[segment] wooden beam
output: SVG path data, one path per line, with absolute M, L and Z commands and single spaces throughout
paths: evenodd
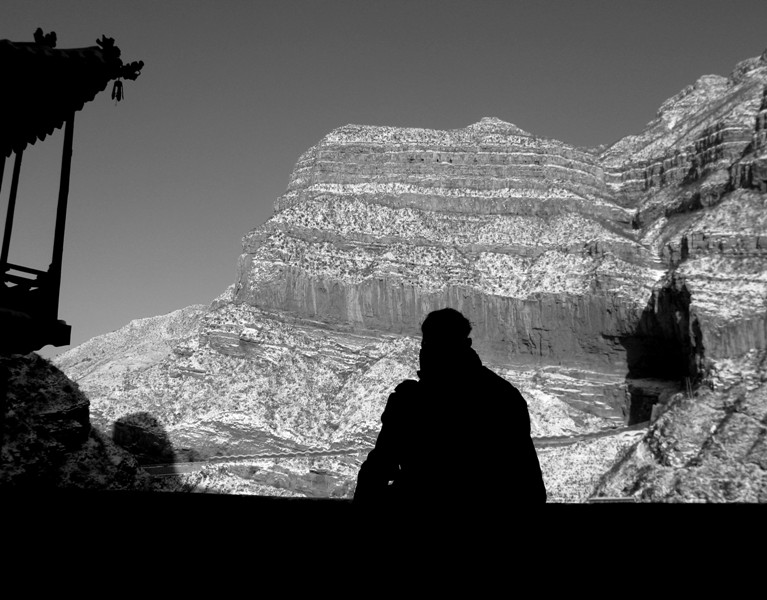
M 6 270 L 16 270 L 27 273 L 35 275 L 44 275 L 48 272 L 35 269 L 18 265 L 7 262 L 5 265 Z
M 9 273 L 4 273 L 4 281 L 15 283 L 21 285 L 26 289 L 30 288 L 35 286 L 38 280 Z
M 73 140 L 74 110 L 66 122 L 65 130 L 59 191 L 55 229 L 52 263 L 49 270 L 50 280 L 49 296 L 51 304 L 49 309 L 54 316 L 58 314 L 58 310 L 63 253 L 63 249 L 69 188 Z
M 23 150 L 16 152 L 10 192 L 8 202 L 6 219 L 2 247 L 0 254 L 0 266 L 3 274 L 5 271 L 5 266 L 8 260 L 10 242 L 14 217 L 15 208 L 21 164 L 23 154 Z

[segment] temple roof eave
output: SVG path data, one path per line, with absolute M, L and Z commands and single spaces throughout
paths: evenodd
M 6 157 L 46 137 L 62 126 L 69 117 L 106 88 L 110 81 L 121 78 L 136 79 L 144 62 L 124 64 L 120 57 L 120 51 L 109 38 L 99 40 L 99 45 L 81 48 L 59 49 L 41 43 L 0 40 L 0 78 L 4 92 L 0 97 L 0 156 Z

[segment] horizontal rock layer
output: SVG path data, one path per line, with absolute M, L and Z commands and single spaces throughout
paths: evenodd
M 630 334 L 659 275 L 651 254 L 634 239 L 629 212 L 609 200 L 610 191 L 594 154 L 551 140 L 539 139 L 497 119 L 486 119 L 464 129 L 447 131 L 349 126 L 334 131 L 299 159 L 286 194 L 276 202 L 274 218 L 245 237 L 234 300 L 269 310 L 279 310 L 329 325 L 418 336 L 420 323 L 428 312 L 449 305 L 462 310 L 473 323 L 475 344 L 497 363 L 527 363 L 589 365 L 620 369 L 625 363 L 619 337 Z
M 463 311 L 473 322 L 475 345 L 497 364 L 571 365 L 632 374 L 638 378 L 702 376 L 715 361 L 763 345 L 762 262 L 766 246 L 763 199 L 758 180 L 764 143 L 767 62 L 764 57 L 741 62 L 729 77 L 705 76 L 665 103 L 643 133 L 621 140 L 600 154 L 536 137 L 511 124 L 488 118 L 463 129 L 444 131 L 349 125 L 335 130 L 300 157 L 285 194 L 276 202 L 274 218 L 245 236 L 234 300 L 330 326 L 418 336 L 418 325 L 430 311 L 448 305 Z M 659 346 L 667 349 L 658 354 L 677 366 L 673 374 L 656 359 L 641 358 Z M 711 268 L 737 271 L 724 290 Z M 669 284 L 682 301 L 658 302 Z M 709 264 L 713 256 L 733 263 Z
M 117 364 L 111 359 L 81 373 L 100 419 L 107 423 L 130 411 L 152 408 L 178 450 L 194 456 L 373 443 L 387 395 L 401 379 L 416 377 L 419 324 L 430 311 L 451 305 L 472 320 L 474 345 L 485 362 L 521 388 L 530 408 L 534 436 L 584 431 L 657 417 L 672 395 L 685 388 L 732 386 L 744 357 L 767 348 L 767 249 L 767 53 L 738 64 L 729 77 L 705 76 L 665 102 L 645 130 L 597 152 L 538 137 L 493 117 L 453 131 L 350 125 L 334 130 L 299 158 L 285 193 L 275 203 L 274 217 L 245 235 L 236 283 L 208 309 L 186 315 L 166 346 L 151 346 L 151 353 L 136 351 L 138 341 L 125 341 L 132 359 Z M 70 369 L 82 371 L 83 356 Z

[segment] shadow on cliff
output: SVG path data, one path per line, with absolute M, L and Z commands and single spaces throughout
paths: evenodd
M 49 361 L 33 352 L 26 355 L 0 355 L 0 441 L 2 460 L 0 464 L 0 488 L 24 495 L 45 497 L 56 490 L 105 491 L 127 490 L 140 491 L 151 489 L 149 477 L 140 467 L 136 458 L 112 442 L 110 438 L 91 425 L 88 398 L 74 382 Z
M 167 433 L 164 428 L 152 414 L 147 412 L 136 412 L 122 417 L 113 423 L 112 441 L 135 457 L 142 468 L 154 466 L 153 474 L 159 488 L 171 490 L 179 488 L 182 484 L 175 466 L 176 460 L 176 453 Z
M 671 395 L 698 381 L 703 352 L 701 331 L 697 319 L 689 315 L 690 294 L 684 284 L 672 278 L 665 286 L 654 291 L 643 312 L 634 333 L 620 340 L 626 352 L 628 372 L 626 379 L 628 397 L 627 416 L 629 425 L 651 420 L 653 406 L 664 401 Z

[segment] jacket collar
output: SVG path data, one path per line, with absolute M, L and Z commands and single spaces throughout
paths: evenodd
M 481 359 L 473 348 L 468 348 L 459 354 L 452 356 L 450 360 L 442 364 L 438 368 L 432 369 L 422 369 L 416 372 L 420 381 L 431 383 L 445 383 L 449 384 L 457 379 L 461 378 L 468 373 L 482 367 Z

